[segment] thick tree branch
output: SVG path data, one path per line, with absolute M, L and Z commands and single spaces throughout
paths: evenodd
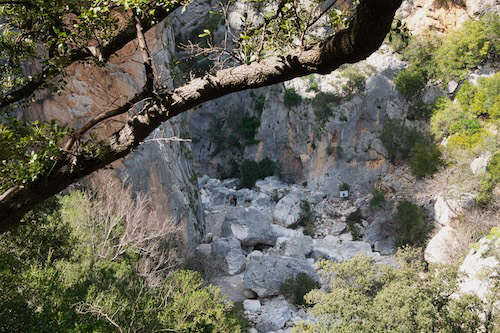
M 20 101 L 30 96 L 47 82 L 55 76 L 60 73 L 58 70 L 46 68 L 23 86 L 15 90 L 9 92 L 4 96 L 0 96 L 0 108 L 5 107 L 9 105 Z M 136 38 L 136 20 L 132 19 L 113 39 L 100 49 L 100 53 L 99 57 L 101 62 L 107 62 L 112 55 L 122 48 L 128 43 Z M 157 9 L 152 19 L 138 19 L 143 31 L 147 31 L 153 27 L 157 22 L 161 21 L 182 5 L 180 1 L 170 8 L 166 9 L 160 8 Z M 90 59 L 94 56 L 89 48 L 82 48 L 72 52 L 66 62 L 68 66 L 73 63 Z
M 331 38 L 306 51 L 296 51 L 284 56 L 276 56 L 254 63 L 221 70 L 212 75 L 195 79 L 171 92 L 160 92 L 144 102 L 142 111 L 130 120 L 101 145 L 104 152 L 96 156 L 88 156 L 81 154 L 75 157 L 68 155 L 65 160 L 60 160 L 52 173 L 46 177 L 11 192 L 4 200 L 0 200 L 0 231 L 4 231 L 18 224 L 23 214 L 43 201 L 59 192 L 75 181 L 127 155 L 134 149 L 156 128 L 169 119 L 200 104 L 234 92 L 266 86 L 313 73 L 327 74 L 346 63 L 354 63 L 364 59 L 379 48 L 390 29 L 395 13 L 402 0 L 362 0 L 356 10 L 349 28 L 341 31 Z

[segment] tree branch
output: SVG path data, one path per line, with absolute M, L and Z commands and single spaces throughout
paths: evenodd
M 31 80 L 23 86 L 15 90 L 11 91 L 0 97 L 0 109 L 14 103 L 18 102 L 30 96 L 47 82 L 61 72 L 54 69 L 44 68 L 41 73 L 37 75 Z M 109 42 L 100 49 L 99 60 L 106 63 L 112 55 L 122 48 L 128 43 L 137 37 L 136 20 L 134 19 Z M 167 9 L 157 8 L 152 19 L 139 19 L 139 22 L 144 32 L 150 30 L 156 23 L 161 21 L 182 5 L 180 1 Z M 67 58 L 66 67 L 73 63 L 90 59 L 95 56 L 89 48 L 82 48 L 72 52 L 72 54 Z
M 39 180 L 12 191 L 4 200 L 0 200 L 0 231 L 5 231 L 17 225 L 24 214 L 38 204 L 59 192 L 75 181 L 127 155 L 138 146 L 150 133 L 164 122 L 173 117 L 205 102 L 234 92 L 266 86 L 314 73 L 327 74 L 346 63 L 354 63 L 366 58 L 379 48 L 390 29 L 395 13 L 403 0 L 362 0 L 357 7 L 349 28 L 339 32 L 334 36 L 306 51 L 298 50 L 283 56 L 276 56 L 246 65 L 220 70 L 214 74 L 194 79 L 183 86 L 172 91 L 164 91 L 145 101 L 141 112 L 132 118 L 106 141 L 102 143 L 102 153 L 94 156 L 89 156 L 82 153 L 76 157 L 68 156 L 60 160 L 52 173 L 46 177 L 40 177 Z

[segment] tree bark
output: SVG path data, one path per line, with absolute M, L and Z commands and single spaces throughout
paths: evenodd
M 28 185 L 11 189 L 0 198 L 0 233 L 17 225 L 24 214 L 38 204 L 61 191 L 77 180 L 127 155 L 134 149 L 155 129 L 167 120 L 200 104 L 234 92 L 266 86 L 314 73 L 325 74 L 329 73 L 346 63 L 355 63 L 367 57 L 379 48 L 390 29 L 396 11 L 403 0 L 362 0 L 357 8 L 349 28 L 340 32 L 309 50 L 292 52 L 283 56 L 275 56 L 254 63 L 221 70 L 214 74 L 195 79 L 171 92 L 163 91 L 152 93 L 145 99 L 141 112 L 132 118 L 119 130 L 102 143 L 103 153 L 96 156 L 70 155 L 59 161 L 51 173 Z

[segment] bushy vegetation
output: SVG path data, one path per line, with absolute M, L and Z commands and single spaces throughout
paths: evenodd
M 308 201 L 304 200 L 302 200 L 300 205 L 301 211 L 300 217 L 297 223 L 297 226 L 302 226 L 304 235 L 312 236 L 314 235 L 315 227 L 315 217 L 312 210 L 311 205 Z
M 306 302 L 313 304 L 312 313 L 317 319 L 317 323 L 299 323 L 292 332 L 310 333 L 320 332 L 479 332 L 482 325 L 481 317 L 486 318 L 485 326 L 487 331 L 492 331 L 497 319 L 489 304 L 485 305 L 477 296 L 468 294 L 464 295 L 457 294 L 458 286 L 456 267 L 431 266 L 427 271 L 421 254 L 415 250 L 404 249 L 397 253 L 399 265 L 395 267 L 375 264 L 371 258 L 362 256 L 340 263 L 325 261 L 320 263 L 321 274 L 329 284 L 329 288 L 325 290 L 315 289 L 305 296 Z M 493 299 L 499 294 L 494 294 L 489 297 Z
M 225 298 L 218 288 L 206 284 L 198 272 L 182 270 L 169 270 L 172 262 L 163 257 L 163 265 L 155 266 L 155 273 L 162 275 L 161 279 L 144 265 L 152 262 L 144 256 L 152 255 L 150 243 L 138 240 L 136 231 L 148 224 L 143 221 L 132 231 L 129 223 L 140 210 L 128 206 L 135 214 L 114 217 L 101 209 L 118 205 L 122 197 L 114 199 L 114 203 L 97 204 L 89 193 L 73 192 L 63 197 L 52 200 L 39 209 L 26 215 L 23 224 L 16 229 L 0 236 L 0 332 L 102 332 L 133 331 L 240 332 L 240 326 L 237 318 L 231 314 L 232 306 Z M 161 241 L 155 238 L 159 232 L 150 240 L 157 246 L 161 246 Z
M 488 138 L 493 135 L 487 128 L 489 124 L 497 127 L 500 118 L 499 114 L 500 100 L 500 73 L 497 73 L 491 77 L 481 78 L 476 86 L 468 82 L 464 83 L 459 90 L 454 101 L 444 97 L 441 98 L 436 101 L 430 123 L 432 134 L 438 139 L 449 137 L 447 148 L 452 151 L 459 149 L 473 151 L 478 147 L 481 147 Z
M 434 55 L 434 59 L 436 66 L 436 77 L 440 79 L 443 83 L 447 83 L 451 80 L 460 81 L 464 80 L 468 71 L 483 63 L 491 56 L 498 54 L 498 50 L 500 38 L 500 20 L 498 15 L 487 15 L 478 20 L 470 20 L 464 23 L 461 28 L 448 34 L 441 45 L 436 51 Z
M 370 207 L 372 208 L 379 207 L 383 206 L 386 201 L 385 196 L 385 192 L 381 190 L 377 189 L 373 189 L 372 194 L 372 198 L 369 203 Z
M 348 81 L 342 86 L 342 92 L 344 93 L 345 99 L 350 99 L 355 95 L 361 92 L 365 89 L 366 79 L 365 75 L 361 71 L 358 67 L 354 66 L 349 66 L 342 72 L 342 76 Z
M 408 45 L 410 41 L 411 35 L 410 31 L 402 21 L 401 18 L 396 17 L 391 25 L 391 29 L 387 37 L 388 42 L 394 51 L 398 53 L 402 52 Z
M 409 67 L 402 70 L 398 73 L 394 79 L 395 87 L 407 100 L 411 100 L 419 96 L 421 92 L 425 87 L 427 82 L 427 78 L 424 70 L 420 68 L 415 65 L 410 65 Z
M 318 123 L 320 128 L 323 128 L 331 116 L 334 115 L 335 110 L 343 98 L 333 93 L 322 92 L 318 92 L 315 96 L 311 101 L 311 102 L 314 107 L 314 114 Z
M 245 115 L 242 119 L 240 125 L 238 129 L 239 133 L 242 137 L 244 139 L 244 143 L 247 145 L 252 145 L 257 143 L 259 142 L 255 140 L 255 136 L 259 127 L 260 127 L 260 121 L 257 117 L 248 115 Z
M 257 180 L 262 179 L 266 177 L 274 175 L 277 168 L 276 163 L 268 158 L 265 158 L 259 162 L 248 160 L 244 160 L 241 164 L 239 168 L 239 172 L 240 186 L 246 188 L 252 188 Z
M 423 209 L 408 201 L 402 201 L 398 203 L 396 214 L 393 219 L 396 227 L 396 246 L 401 247 L 409 245 L 414 246 L 420 246 L 424 245 L 432 228 L 431 224 L 426 218 Z
M 434 35 L 430 34 L 411 39 L 403 54 L 403 59 L 409 62 L 410 66 L 399 72 L 395 79 L 396 88 L 406 99 L 415 101 L 419 99 L 422 90 L 428 81 L 433 80 L 441 83 L 443 87 L 447 86 L 448 82 L 453 81 L 460 82 L 464 80 L 468 71 L 484 63 L 491 57 L 498 53 L 498 48 L 500 37 L 500 19 L 498 15 L 487 15 L 478 20 L 471 20 L 467 22 L 459 29 L 450 33 L 443 38 L 438 38 Z
M 360 226 L 362 222 L 362 216 L 361 211 L 358 207 L 358 209 L 347 216 L 346 220 L 346 224 L 348 229 L 351 234 L 354 241 L 357 241 L 362 240 L 362 236 Z
M 350 185 L 348 183 L 344 182 L 342 182 L 338 187 L 339 191 L 349 191 L 350 189 Z
M 320 287 L 319 283 L 312 278 L 305 272 L 301 272 L 294 277 L 286 279 L 282 284 L 280 288 L 280 293 L 284 295 L 292 300 L 294 304 L 303 306 L 307 305 L 303 297 L 312 290 Z
M 302 97 L 298 94 L 294 88 L 289 88 L 285 90 L 283 103 L 284 101 L 285 106 L 290 107 L 296 106 L 302 103 Z
M 423 177 L 434 174 L 442 163 L 441 152 L 437 146 L 433 143 L 431 139 L 425 136 L 415 129 L 405 126 L 401 120 L 387 120 L 384 124 L 380 138 L 389 155 L 389 158 L 393 163 L 398 160 L 408 161 L 412 173 L 417 177 Z
M 487 206 L 491 202 L 492 198 L 492 193 L 494 189 L 500 182 L 500 152 L 496 152 L 492 157 L 488 163 L 485 174 L 482 178 L 480 182 L 480 191 L 476 198 L 477 203 L 483 206 Z

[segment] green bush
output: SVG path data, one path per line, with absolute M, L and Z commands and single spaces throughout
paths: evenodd
M 473 97 L 470 103 L 470 111 L 475 115 L 495 119 L 500 119 L 500 112 L 499 108 L 500 104 L 500 72 L 498 72 L 491 77 L 483 78 L 479 78 L 478 84 Z
M 486 61 L 490 55 L 498 54 L 498 48 L 500 37 L 500 21 L 498 15 L 488 15 L 478 20 L 470 20 L 464 23 L 462 27 L 454 32 L 448 34 L 443 40 L 442 46 L 437 49 L 435 53 L 434 59 L 437 71 L 436 75 L 445 85 L 451 80 L 461 81 L 465 79 L 468 70 L 475 68 Z
M 350 66 L 342 72 L 342 76 L 347 79 L 347 82 L 342 86 L 342 90 L 344 94 L 346 99 L 349 99 L 355 95 L 361 92 L 365 89 L 366 79 L 365 75 L 363 75 L 358 67 L 354 66 Z
M 456 268 L 445 266 L 432 266 L 427 269 L 420 253 L 406 249 L 397 253 L 398 265 L 392 266 L 376 264 L 372 258 L 361 256 L 339 263 L 331 261 L 320 262 L 320 273 L 328 283 L 328 288 L 309 292 L 305 297 L 306 301 L 313 305 L 311 312 L 318 321 L 312 323 L 300 322 L 293 329 L 293 333 L 343 332 L 481 332 L 482 321 L 480 317 L 491 309 L 475 295 L 458 293 L 459 287 L 457 280 L 458 274 Z M 491 331 L 499 313 L 495 313 L 486 324 L 486 331 Z M 494 296 L 493 291 L 490 296 Z
M 350 185 L 348 183 L 344 182 L 340 184 L 339 185 L 338 187 L 339 191 L 349 191 L 350 189 Z
M 358 209 L 347 216 L 346 221 L 347 227 L 352 236 L 353 240 L 356 241 L 362 240 L 362 236 L 360 228 L 360 226 L 362 222 L 362 216 L 361 211 L 358 207 Z
M 407 27 L 405 23 L 402 22 L 401 18 L 396 17 L 391 25 L 391 29 L 387 37 L 388 41 L 393 50 L 398 53 L 402 52 L 408 45 L 410 41 L 411 37 L 411 33 Z
M 332 115 L 333 115 L 336 108 L 343 98 L 333 93 L 322 92 L 318 92 L 314 97 L 311 102 L 314 107 L 314 114 L 318 122 L 320 127 L 324 126 Z
M 442 164 L 442 154 L 438 147 L 431 142 L 425 142 L 421 141 L 415 143 L 413 147 L 409 157 L 408 164 L 413 174 L 418 178 L 422 178 L 426 176 L 431 175 L 438 171 L 439 166 Z
M 407 68 L 402 70 L 398 73 L 394 79 L 395 86 L 398 91 L 408 100 L 412 99 L 419 96 L 422 90 L 426 86 L 427 78 L 424 71 L 416 66 L 412 65 Z
M 56 199 L 25 216 L 24 223 L 16 231 L 0 234 L 0 332 L 95 332 L 136 331 L 240 332 L 240 320 L 232 314 L 232 305 L 216 287 L 207 284 L 198 273 L 190 271 L 173 271 L 163 280 L 157 281 L 156 286 L 138 271 L 144 257 L 127 244 L 115 241 L 124 239 L 125 227 L 123 218 L 109 216 L 108 220 L 104 219 L 103 211 L 95 208 L 104 206 L 99 204 L 94 197 L 77 192 L 73 192 L 60 199 Z
M 486 206 L 491 203 L 492 197 L 492 192 L 496 185 L 500 183 L 500 153 L 496 152 L 492 157 L 488 163 L 485 174 L 482 178 L 480 182 L 480 192 L 476 198 L 476 202 L 482 206 Z
M 372 194 L 373 196 L 369 203 L 370 207 L 374 208 L 377 207 L 381 207 L 386 201 L 385 197 L 385 193 L 381 190 L 375 189 L 373 189 Z
M 262 179 L 266 177 L 274 175 L 276 168 L 276 163 L 268 158 L 265 158 L 259 162 L 248 160 L 244 160 L 239 167 L 239 171 L 240 187 L 247 188 L 252 188 L 257 180 Z
M 416 102 L 411 104 L 409 110 L 407 118 L 410 120 L 429 120 L 431 117 L 433 112 L 434 106 L 433 102 L 429 104 L 419 100 Z
M 288 88 L 290 89 L 286 89 L 284 95 L 284 102 L 285 106 L 290 107 L 288 108 L 299 105 L 302 101 L 302 97 L 298 94 L 294 88 Z
M 243 138 L 246 145 L 252 145 L 257 143 L 259 142 L 255 140 L 255 136 L 260 125 L 260 121 L 257 117 L 253 116 L 246 115 L 242 118 L 241 123 L 241 125 L 239 129 L 239 133 Z
M 405 126 L 401 120 L 394 119 L 385 121 L 380 137 L 382 143 L 387 151 L 391 162 L 395 162 L 397 160 L 405 160 L 409 157 L 414 144 L 418 141 L 423 140 L 423 136 L 416 130 Z
M 309 202 L 305 200 L 303 200 L 300 205 L 301 209 L 301 212 L 300 217 L 297 223 L 297 226 L 301 226 L 304 228 L 303 231 L 304 235 L 312 236 L 314 235 L 315 227 L 315 219 L 311 206 Z
M 399 248 L 407 245 L 416 246 L 421 246 L 425 244 L 432 227 L 430 223 L 426 219 L 423 209 L 408 201 L 402 201 L 398 203 L 396 215 L 394 216 L 394 220 L 396 227 L 396 244 Z
M 283 282 L 280 289 L 280 293 L 292 299 L 294 304 L 304 306 L 308 305 L 307 304 L 304 299 L 304 296 L 312 290 L 320 288 L 319 283 L 312 278 L 305 272 L 300 272 L 295 277 L 287 279 Z

